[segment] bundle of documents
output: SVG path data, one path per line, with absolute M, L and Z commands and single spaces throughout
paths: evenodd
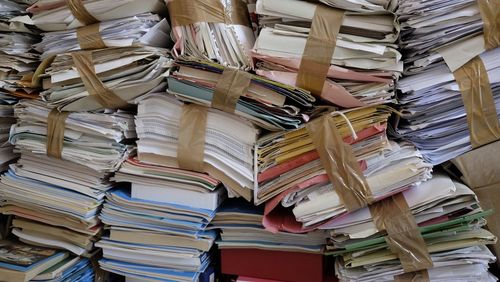
M 278 229 L 293 232 L 302 232 L 314 229 L 331 219 L 344 214 L 347 210 L 330 182 L 321 162 L 320 157 L 306 128 L 304 127 L 294 131 L 274 133 L 263 137 L 258 141 L 256 149 L 257 161 L 257 177 L 258 186 L 255 191 L 255 201 L 257 205 L 266 202 L 266 211 L 264 223 L 269 230 Z M 365 177 L 374 200 L 378 200 L 390 195 L 407 189 L 422 181 L 429 179 L 432 166 L 424 162 L 419 153 L 414 147 L 407 143 L 398 143 L 388 140 L 386 134 L 386 123 L 390 113 L 390 108 L 383 106 L 346 111 L 341 115 L 331 116 L 335 123 L 344 142 L 351 145 L 355 157 Z M 293 208 L 294 217 L 286 219 L 289 214 L 279 212 L 282 207 Z
M 315 231 L 302 234 L 298 234 L 283 232 L 272 233 L 266 230 L 262 224 L 264 210 L 242 199 L 229 199 L 223 203 L 210 225 L 210 229 L 220 229 L 221 233 L 220 239 L 216 243 L 220 249 L 253 249 L 311 253 L 322 253 L 328 236 L 324 231 Z
M 116 47 L 149 46 L 167 48 L 173 44 L 170 38 L 171 29 L 166 19 L 163 19 L 157 14 L 146 13 L 127 18 L 124 18 L 103 22 L 89 26 L 84 29 L 72 29 L 42 33 L 43 38 L 41 42 L 34 45 L 34 48 L 42 54 L 41 57 L 44 58 L 57 54 L 84 49 L 94 49 L 95 46 L 102 47 Z M 96 40 L 93 36 L 97 33 L 100 38 Z
M 105 108 L 126 108 L 127 102 L 155 89 L 164 89 L 165 84 L 164 80 L 170 61 L 167 56 L 167 50 L 153 47 L 125 47 L 123 48 L 106 48 L 82 52 L 58 54 L 42 76 L 44 90 L 41 94 L 42 98 L 51 105 L 57 106 L 64 111 L 90 111 Z M 108 93 L 103 96 L 99 83 Z M 93 70 L 89 70 L 86 66 L 93 66 Z
M 405 74 L 410 75 L 425 72 L 443 64 L 443 59 L 449 59 L 459 66 L 476 56 L 485 51 L 483 35 L 483 27 L 484 23 L 479 6 L 488 4 L 473 0 L 447 1 L 432 0 L 428 1 L 401 0 L 399 4 L 397 11 L 401 25 L 401 41 L 400 45 L 403 51 L 405 67 Z
M 427 270 L 431 279 L 459 279 L 479 281 L 497 281 L 488 271 L 488 264 L 495 261 L 495 257 L 485 245 L 496 243 L 497 238 L 487 230 L 482 228 L 486 223 L 485 217 L 491 214 L 491 211 L 482 211 L 473 191 L 463 184 L 452 181 L 449 177 L 442 174 L 436 174 L 433 179 L 402 193 L 416 221 L 432 260 L 433 267 Z M 393 281 L 397 275 L 403 274 L 403 268 L 396 255 L 390 251 L 384 238 L 386 234 L 377 230 L 370 208 L 365 208 L 332 221 L 321 228 L 330 229 L 331 239 L 328 247 L 334 255 L 339 255 L 336 264 L 336 272 L 341 281 Z M 447 271 L 455 269 L 460 270 L 451 274 Z
M 53 282 L 72 281 L 78 282 L 91 281 L 94 279 L 94 270 L 92 265 L 89 259 L 87 258 L 70 256 L 39 274 L 31 281 Z
M 139 140 L 137 142 L 138 158 L 143 162 L 173 167 L 178 167 L 183 160 L 178 158 L 182 147 L 187 145 L 188 139 L 197 140 L 199 136 L 205 135 L 205 140 L 198 141 L 202 150 L 201 154 L 203 163 L 202 171 L 222 182 L 228 190 L 230 196 L 241 196 L 251 200 L 251 190 L 254 184 L 253 165 L 254 156 L 253 147 L 257 138 L 258 130 L 249 122 L 237 116 L 213 109 L 206 109 L 206 127 L 192 120 L 185 123 L 186 127 L 181 126 L 182 117 L 187 105 L 165 94 L 151 94 L 139 100 L 138 110 L 136 118 L 136 129 Z M 196 154 L 189 146 L 186 151 L 190 154 Z M 188 129 L 193 129 L 192 135 L 186 134 Z M 201 127 L 193 130 L 197 126 Z M 205 130 L 205 134 L 200 133 Z
M 439 164 L 463 154 L 471 149 L 470 133 L 466 111 L 460 90 L 453 74 L 444 63 L 424 72 L 403 78 L 399 81 L 398 86 L 402 93 L 399 100 L 401 116 L 399 123 L 396 127 L 397 136 L 410 141 L 420 150 L 426 160 L 433 164 Z M 500 47 L 483 53 L 479 56 L 485 67 L 491 86 L 496 112 L 500 114 Z
M 142 1 L 124 0 L 100 0 L 78 1 L 52 0 L 39 0 L 26 10 L 33 15 L 30 22 L 39 28 L 44 31 L 54 31 L 72 29 L 98 22 L 102 22 L 117 19 L 126 18 L 145 13 L 165 14 L 166 7 L 163 1 L 157 0 L 146 0 Z M 76 10 L 76 15 L 72 14 Z
M 63 147 L 61 153 L 62 159 L 67 160 L 79 165 L 87 167 L 99 173 L 110 172 L 117 170 L 121 163 L 126 160 L 133 149 L 133 147 L 124 143 L 127 139 L 131 139 L 137 137 L 134 128 L 133 115 L 123 111 L 109 112 L 82 112 L 69 114 L 65 122 L 64 138 Z M 37 100 L 22 100 L 15 106 L 15 115 L 18 121 L 10 130 L 10 141 L 20 152 L 31 152 L 39 156 L 45 156 L 47 152 L 47 123 L 49 114 L 52 110 L 44 102 Z
M 315 4 L 297 0 L 258 0 L 256 8 L 260 17 L 259 21 L 263 27 L 256 41 L 252 55 L 257 61 L 257 74 L 284 83 L 294 85 L 299 81 L 298 74 L 305 57 L 311 61 L 311 68 L 315 69 L 328 58 L 322 52 L 330 39 L 316 37 L 331 33 L 328 29 L 333 29 L 336 22 L 341 22 L 340 31 L 333 46 L 334 50 L 330 60 L 323 63 L 330 64 L 325 82 L 317 88 L 320 93 L 314 93 L 324 100 L 348 108 L 392 102 L 394 81 L 403 70 L 400 54 L 395 43 L 399 33 L 399 26 L 391 11 L 393 4 L 388 5 L 390 1 L 376 1 L 385 3 L 373 4 L 365 0 L 363 4 L 356 1 L 321 1 L 329 5 L 343 9 L 352 9 L 352 11 L 332 9 L 320 4 Z M 316 24 L 327 31 L 317 30 L 313 36 L 311 31 Z M 322 46 L 313 47 L 312 39 L 314 36 Z M 322 24 L 320 14 L 326 19 L 332 19 Z
M 213 60 L 225 66 L 230 66 L 247 70 L 253 67 L 250 51 L 255 42 L 255 38 L 251 25 L 246 4 L 243 0 L 232 0 L 192 1 L 188 4 L 183 0 L 166 0 L 171 21 L 173 28 L 173 37 L 175 41 L 173 52 L 174 56 L 180 56 L 185 55 L 207 60 Z
M 233 87 L 239 89 L 248 83 L 248 88 L 243 90 L 235 105 L 235 113 L 252 121 L 261 127 L 273 131 L 297 128 L 309 119 L 308 113 L 312 111 L 315 98 L 307 91 L 299 88 L 273 81 L 257 75 L 236 73 L 235 84 L 229 85 L 221 85 L 228 74 L 225 71 L 224 67 L 218 64 L 199 60 L 176 60 L 177 70 L 168 77 L 168 92 L 183 100 L 210 106 L 216 102 L 215 96 L 217 91 L 222 91 L 218 88 L 227 87 L 227 91 L 234 91 Z
M 217 232 L 204 230 L 215 215 L 215 211 L 225 197 L 225 192 L 218 181 L 204 174 L 141 163 L 136 159 L 132 159 L 127 162 L 116 176 L 116 181 L 132 182 L 131 190 L 122 188 L 108 192 L 100 217 L 110 230 L 109 237 L 105 237 L 95 245 L 103 249 L 103 259 L 99 261 L 102 269 L 135 279 L 142 281 L 170 280 L 177 281 L 196 281 L 214 269 L 210 267 L 212 260 L 211 248 L 217 236 Z

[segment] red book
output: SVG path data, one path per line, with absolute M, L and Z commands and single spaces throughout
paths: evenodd
M 328 268 L 334 269 L 334 265 L 333 261 L 325 262 L 326 257 L 321 254 L 313 254 L 296 252 L 278 251 L 251 249 L 221 249 L 221 269 L 223 274 L 227 274 L 264 279 L 291 282 L 315 282 L 334 281 L 331 275 L 327 275 Z

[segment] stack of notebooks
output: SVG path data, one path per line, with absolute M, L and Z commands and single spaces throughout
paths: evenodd
M 416 221 L 432 260 L 433 267 L 427 270 L 430 280 L 477 281 L 496 281 L 497 279 L 488 272 L 488 264 L 495 261 L 495 257 L 486 246 L 495 243 L 497 238 L 483 227 L 486 223 L 485 217 L 492 214 L 492 210 L 483 212 L 473 191 L 463 184 L 452 181 L 448 176 L 438 173 L 430 180 L 412 189 L 402 193 Z M 339 256 L 336 261 L 336 272 L 341 281 L 393 281 L 397 275 L 403 274 L 403 268 L 396 255 L 390 251 L 384 238 L 386 234 L 377 230 L 371 212 L 367 207 L 332 221 L 321 228 L 329 229 L 331 237 L 327 248 L 331 254 Z
M 248 88 L 242 91 L 235 108 L 235 113 L 252 121 L 261 127 L 272 131 L 298 128 L 302 124 L 308 121 L 311 114 L 316 114 L 313 110 L 313 103 L 317 100 L 309 92 L 300 88 L 284 84 L 255 75 L 247 73 L 245 78 L 250 81 Z M 176 69 L 168 79 L 168 93 L 174 95 L 179 99 L 209 106 L 213 103 L 218 86 L 225 70 L 222 65 L 206 61 L 191 59 L 177 59 L 176 64 Z M 235 85 L 232 87 L 244 87 L 244 85 Z
M 122 143 L 135 136 L 132 114 L 121 112 L 95 113 L 72 113 L 66 118 L 61 159 L 48 157 L 46 148 L 47 136 L 47 118 L 51 110 L 43 102 L 36 100 L 23 100 L 16 106 L 15 113 L 18 123 L 11 128 L 10 142 L 15 145 L 16 151 L 21 152 L 21 157 L 17 163 L 10 165 L 9 171 L 2 176 L 0 182 L 0 192 L 2 200 L 1 209 L 2 213 L 17 216 L 13 223 L 13 233 L 24 241 L 66 249 L 77 255 L 85 255 L 92 251 L 94 241 L 100 236 L 102 225 L 97 217 L 106 192 L 114 185 L 109 181 L 110 173 L 118 168 L 123 160 L 127 159 L 133 147 Z
M 39 61 L 38 55 L 33 49 L 33 44 L 39 42 L 38 31 L 34 28 L 21 22 L 19 19 L 25 15 L 26 4 L 20 3 L 13 1 L 2 0 L 0 3 L 0 171 L 5 171 L 9 163 L 15 160 L 17 155 L 13 153 L 12 147 L 8 142 L 8 134 L 10 127 L 15 121 L 13 114 L 13 105 L 21 98 L 38 97 L 38 92 L 32 86 L 32 78 Z
M 298 234 L 283 232 L 272 233 L 265 229 L 262 224 L 264 209 L 254 205 L 242 199 L 228 199 L 220 208 L 210 225 L 210 229 L 220 229 L 221 233 L 220 239 L 217 242 L 219 249 L 255 249 L 294 252 L 311 253 L 319 254 L 323 252 L 325 243 L 328 236 L 326 232 L 319 230 L 302 234 Z
M 328 71 L 327 78 L 323 85 L 315 86 L 316 94 L 324 100 L 342 107 L 348 108 L 387 103 L 394 101 L 394 82 L 403 70 L 403 64 L 396 43 L 400 30 L 393 11 L 396 1 L 346 1 L 340 0 L 320 1 L 325 4 L 318 4 L 297 0 L 257 0 L 256 11 L 260 17 L 259 21 L 262 28 L 255 44 L 252 55 L 257 60 L 256 73 L 283 83 L 294 85 L 299 81 L 298 75 L 302 57 L 311 59 L 311 68 L 315 62 L 314 70 L 318 68 L 320 58 L 328 59 L 322 52 L 327 43 L 333 39 L 319 38 L 333 32 L 336 23 L 341 22 L 340 30 L 335 42 L 335 47 Z M 309 38 L 316 38 L 323 45 L 313 47 L 314 43 L 308 44 Z
M 254 44 L 255 39 L 249 18 L 247 4 L 242 0 L 226 1 L 228 0 L 217 0 L 206 3 L 205 1 L 192 1 L 188 3 L 183 0 L 166 0 L 171 21 L 173 28 L 173 38 L 175 41 L 173 52 L 174 56 L 192 56 L 201 59 L 210 60 L 218 62 L 225 66 L 230 66 L 247 70 L 251 69 L 253 65 L 250 52 Z
M 203 157 L 203 169 L 208 175 L 221 181 L 225 186 L 231 196 L 241 196 L 250 201 L 254 183 L 253 162 L 254 158 L 253 149 L 258 133 L 258 129 L 248 121 L 235 115 L 212 109 L 208 109 L 205 128 L 198 125 L 196 121 L 189 121 L 194 126 L 200 126 L 200 130 L 205 130 L 205 135 Z M 181 125 L 181 118 L 185 104 L 164 93 L 145 95 L 139 102 L 136 118 L 136 129 L 139 140 L 137 142 L 138 158 L 143 162 L 173 167 L 179 167 L 178 148 L 183 145 L 178 138 L 185 129 Z M 200 135 L 199 131 L 194 131 Z
M 208 224 L 212 220 L 219 205 L 226 198 L 226 193 L 219 181 L 201 173 L 144 163 L 135 158 L 130 158 L 115 175 L 114 180 L 118 182 L 130 182 L 132 187 L 115 189 L 107 193 L 106 202 L 100 215 L 101 219 L 110 230 L 109 237 L 105 237 L 95 245 L 103 249 L 103 258 L 100 262 L 101 267 L 105 270 L 122 275 L 133 281 L 205 281 L 213 274 L 212 259 L 212 247 L 217 236 L 216 231 L 206 230 Z
M 412 142 L 422 153 L 425 159 L 433 164 L 439 164 L 456 157 L 472 149 L 467 115 L 461 92 L 453 74 L 445 63 L 436 66 L 424 72 L 406 77 L 400 80 L 398 86 L 402 93 L 399 100 L 401 116 L 399 122 L 396 126 L 396 135 Z M 500 71 L 500 47 L 483 53 L 479 57 L 484 64 L 489 79 L 498 120 L 500 118 Z
M 307 129 L 304 127 L 297 130 L 270 134 L 259 139 L 256 146 L 256 186 L 254 195 L 256 204 L 266 203 L 264 222 L 265 227 L 272 230 L 278 229 L 293 232 L 301 232 L 312 230 L 334 218 L 345 214 L 347 211 L 329 180 Z M 384 106 L 378 106 L 346 111 L 337 115 L 327 117 L 334 122 L 344 142 L 351 145 L 354 154 L 370 188 L 373 200 L 377 201 L 389 195 L 406 190 L 425 180 L 429 179 L 432 166 L 423 161 L 420 154 L 411 144 L 388 141 L 386 134 L 386 125 L 391 109 Z

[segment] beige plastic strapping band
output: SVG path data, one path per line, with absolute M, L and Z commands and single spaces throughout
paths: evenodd
M 322 5 L 317 5 L 309 34 L 302 57 L 297 77 L 297 86 L 309 90 L 313 94 L 317 96 L 321 95 L 336 44 L 336 40 L 343 20 L 344 14 L 342 10 L 326 7 Z
M 66 0 L 66 4 L 75 18 L 79 21 L 85 25 L 88 25 L 93 24 L 98 22 L 98 20 L 93 16 L 90 13 L 85 7 L 82 1 L 83 0 Z
M 85 51 L 81 52 L 75 52 L 71 53 L 72 59 L 85 87 L 89 94 L 95 97 L 100 104 L 105 108 L 113 109 L 118 108 L 125 107 L 128 103 L 122 99 L 111 90 L 104 85 L 95 72 L 95 70 L 91 52 Z
M 420 270 L 422 271 L 411 272 L 402 274 L 395 276 L 394 277 L 394 281 L 397 282 L 426 282 L 430 281 L 430 279 L 429 274 L 427 270 Z
M 52 63 L 57 55 L 54 55 L 44 58 L 37 68 L 34 73 L 32 78 L 31 85 L 33 88 L 37 88 L 42 86 L 40 75 L 42 75 L 45 71 Z
M 231 4 L 226 7 L 223 5 L 221 0 L 174 0 L 168 3 L 168 8 L 173 26 L 183 26 L 201 22 L 235 24 L 247 26 L 250 26 L 248 11 L 245 3 L 241 0 L 231 0 Z
M 100 24 L 96 23 L 88 26 L 81 27 L 77 29 L 76 33 L 80 48 L 83 50 L 92 49 L 99 49 L 107 47 L 103 41 L 100 32 Z
M 485 47 L 488 50 L 496 48 L 500 46 L 500 0 L 478 0 L 477 2 L 479 7 L 483 22 L 483 32 Z
M 247 91 L 250 85 L 252 76 L 248 73 L 237 69 L 226 67 L 216 85 L 211 105 L 212 107 L 226 112 L 233 113 L 235 109 L 240 96 L 244 95 Z
M 62 159 L 62 151 L 64 143 L 64 135 L 66 119 L 70 112 L 60 112 L 57 108 L 53 108 L 49 114 L 47 120 L 47 136 L 46 151 L 48 156 L 53 158 Z
M 373 197 L 370 189 L 354 155 L 351 146 L 345 143 L 339 133 L 332 115 L 325 115 L 320 118 L 308 123 L 306 128 L 320 157 L 320 160 L 339 197 L 347 210 L 352 211 L 362 208 L 373 201 Z
M 466 110 L 468 125 L 470 133 L 470 141 L 473 149 L 500 139 L 500 125 L 487 72 L 483 63 L 480 57 L 476 57 L 452 73 L 459 86 L 463 102 Z
M 200 172 L 204 172 L 204 159 L 205 135 L 207 120 L 207 112 L 208 108 L 194 104 L 190 104 L 182 106 L 182 115 L 180 120 L 177 150 L 177 157 L 179 168 L 189 170 Z
M 405 272 L 412 272 L 430 268 L 434 265 L 428 251 L 427 246 L 419 230 L 414 217 L 402 193 L 398 194 L 377 202 L 369 206 L 370 213 L 377 228 L 380 231 L 386 230 L 387 234 L 386 241 L 391 251 L 398 256 Z

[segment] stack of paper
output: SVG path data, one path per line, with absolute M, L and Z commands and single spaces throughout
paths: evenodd
M 312 110 L 315 99 L 308 91 L 295 87 L 270 80 L 260 76 L 248 74 L 251 81 L 247 91 L 240 96 L 235 109 L 235 113 L 248 119 L 254 122 L 258 125 L 269 130 L 277 131 L 275 130 L 293 129 L 297 128 L 309 119 L 308 115 Z M 167 92 L 174 95 L 183 100 L 190 101 L 209 106 L 214 99 L 214 94 L 219 80 L 222 76 L 224 69 L 221 65 L 205 61 L 195 60 L 177 60 L 175 64 L 179 67 L 168 79 L 169 86 Z
M 78 282 L 91 281 L 94 277 L 94 270 L 92 265 L 89 259 L 81 257 L 73 257 L 71 256 L 42 272 L 32 279 L 32 281 L 51 282 L 73 281 Z
M 399 26 L 392 11 L 395 1 L 369 1 L 345 1 L 331 0 L 322 2 L 330 6 L 347 10 L 341 10 L 344 14 L 327 77 L 321 93 L 321 98 L 337 105 L 347 108 L 386 103 L 393 101 L 393 91 L 394 81 L 403 70 L 401 55 L 397 50 L 396 42 L 399 32 Z M 305 51 L 313 19 L 317 9 L 329 9 L 320 4 L 315 4 L 297 0 L 258 0 L 256 8 L 260 17 L 261 30 L 254 47 L 253 56 L 258 60 L 257 67 L 257 74 L 288 84 L 295 85 L 302 57 Z M 335 28 L 329 23 L 322 23 L 329 28 Z M 317 48 L 318 56 L 322 56 L 321 50 Z
M 324 231 L 315 231 L 302 234 L 298 234 L 283 232 L 272 233 L 266 230 L 262 224 L 264 210 L 256 206 L 241 199 L 228 199 L 220 208 L 210 225 L 210 229 L 220 229 L 221 233 L 221 237 L 216 243 L 220 249 L 253 249 L 313 253 L 322 253 L 328 236 Z
M 165 49 L 149 47 L 125 47 L 123 48 L 107 48 L 88 51 L 94 64 L 95 73 L 105 86 L 116 94 L 120 100 L 126 102 L 155 89 L 165 89 L 164 81 L 166 70 L 168 69 L 170 60 Z M 114 105 L 109 106 L 103 105 L 99 96 L 91 92 L 82 81 L 81 75 L 75 66 L 75 60 L 72 53 L 65 53 L 57 55 L 50 66 L 41 77 L 43 77 L 43 86 L 44 90 L 41 94 L 42 98 L 51 105 L 55 105 L 65 111 L 88 111 L 110 107 L 114 107 Z M 85 77 L 84 82 L 88 84 L 89 77 Z M 97 82 L 89 82 L 94 84 Z
M 211 248 L 217 236 L 217 232 L 204 230 L 215 215 L 215 211 L 225 197 L 225 190 L 221 187 L 220 182 L 204 174 L 167 167 L 142 163 L 136 159 L 129 159 L 116 175 L 115 180 L 119 182 L 131 182 L 131 189 L 118 189 L 108 192 L 100 218 L 110 228 L 110 234 L 95 245 L 103 249 L 104 259 L 100 260 L 101 267 L 105 270 L 143 281 L 163 280 L 184 281 L 195 281 L 206 272 L 213 271 L 210 265 L 212 261 Z
M 6 170 L 9 163 L 18 156 L 12 152 L 12 147 L 8 142 L 8 134 L 10 127 L 16 121 L 13 117 L 13 105 L 17 102 L 20 97 L 37 97 L 39 92 L 32 88 L 31 82 L 33 74 L 38 63 L 38 56 L 31 46 L 39 41 L 36 30 L 15 20 L 16 17 L 24 15 L 27 5 L 12 1 L 2 0 L 0 3 L 0 171 Z
M 306 230 L 311 230 L 338 216 L 343 215 L 347 211 L 329 180 L 306 128 L 301 128 L 294 131 L 274 133 L 259 139 L 256 150 L 257 158 L 257 177 L 258 185 L 255 191 L 255 201 L 257 205 L 266 202 L 266 212 L 264 223 L 269 230 L 279 229 L 294 232 L 302 232 Z M 389 108 L 382 106 L 346 111 L 343 117 L 339 115 L 332 117 L 345 143 L 351 144 L 352 150 L 365 176 L 374 199 L 378 200 L 390 195 L 407 189 L 422 181 L 429 179 L 432 166 L 423 161 L 418 151 L 408 143 L 398 143 L 388 140 L 385 132 L 387 119 L 390 114 Z M 293 208 L 294 217 L 300 224 L 296 224 L 295 220 L 284 219 L 285 215 L 273 215 L 273 209 L 279 212 L 280 206 Z M 280 222 L 287 221 L 286 225 Z
M 477 1 L 471 0 L 449 1 L 442 1 L 436 0 L 424 1 L 400 0 L 397 12 L 401 26 L 401 47 L 404 55 L 405 71 L 408 75 L 425 72 L 445 63 L 442 58 L 449 58 L 460 65 L 485 51 L 483 35 L 483 21 Z
M 84 7 L 95 20 L 102 22 L 117 19 L 130 17 L 144 13 L 148 13 L 165 14 L 165 4 L 159 0 L 145 0 L 140 2 L 131 0 L 90 0 L 81 2 Z M 44 31 L 52 31 L 72 29 L 87 25 L 89 23 L 83 23 L 76 19 L 69 6 L 65 0 L 39 0 L 26 10 L 33 15 L 31 18 L 32 23 Z M 73 9 L 76 7 L 73 3 Z
M 170 27 L 166 19 L 162 19 L 159 15 L 147 13 L 127 18 L 122 18 L 99 23 L 98 31 L 102 41 L 106 47 L 154 46 L 155 47 L 167 48 L 173 44 L 170 38 Z M 35 49 L 42 53 L 42 58 L 70 51 L 76 51 L 81 49 L 81 44 L 80 40 L 84 40 L 80 34 L 78 29 L 70 29 L 65 30 L 42 33 L 43 38 L 41 42 L 34 45 Z
M 253 147 L 257 138 L 258 130 L 249 122 L 235 115 L 225 113 L 218 110 L 208 109 L 206 122 L 204 150 L 203 154 L 204 170 L 212 177 L 221 180 L 232 196 L 243 196 L 250 201 L 253 185 L 253 162 L 254 158 Z M 172 98 L 165 94 L 150 94 L 139 101 L 138 112 L 136 118 L 136 128 L 138 137 L 137 146 L 139 159 L 144 162 L 172 167 L 179 167 L 178 160 L 179 134 L 185 128 L 180 128 L 180 122 L 183 110 L 183 103 Z
M 433 164 L 439 164 L 456 157 L 471 150 L 470 133 L 467 120 L 466 112 L 459 87 L 453 74 L 445 64 L 441 64 L 424 72 L 403 78 L 398 82 L 398 87 L 403 93 L 399 100 L 401 115 L 399 123 L 396 127 L 396 135 L 410 141 L 421 151 L 425 159 Z M 497 113 L 500 113 L 500 47 L 479 55 L 488 74 Z
M 0 190 L 2 201 L 2 213 L 15 215 L 17 219 L 13 223 L 13 233 L 23 240 L 31 243 L 58 247 L 66 249 L 78 255 L 87 254 L 92 250 L 94 241 L 99 237 L 102 227 L 97 217 L 106 192 L 113 186 L 109 180 L 110 173 L 116 170 L 132 151 L 132 147 L 123 143 L 130 138 L 135 138 L 133 116 L 127 112 L 71 113 L 66 119 L 64 133 L 65 137 L 62 152 L 62 159 L 50 158 L 46 155 L 47 129 L 47 118 L 51 109 L 39 100 L 23 100 L 15 107 L 15 113 L 18 123 L 12 127 L 10 141 L 21 154 L 19 161 L 11 166 L 8 172 L 1 177 Z
M 201 59 L 212 60 L 220 63 L 225 66 L 231 66 L 247 70 L 253 67 L 250 51 L 255 41 L 254 34 L 250 22 L 246 5 L 243 0 L 236 0 L 232 1 L 222 0 L 218 0 L 207 3 L 203 1 L 194 1 L 188 4 L 182 0 L 166 0 L 173 28 L 173 35 L 175 42 L 173 53 L 176 56 L 188 55 Z
M 482 228 L 486 223 L 485 217 L 491 214 L 491 211 L 482 211 L 480 207 L 474 192 L 464 185 L 457 182 L 451 181 L 449 177 L 442 174 L 436 174 L 433 179 L 402 193 L 415 218 L 432 258 L 433 266 L 428 272 L 431 280 L 446 279 L 476 281 L 497 281 L 488 271 L 488 264 L 495 261 L 495 257 L 485 245 L 495 243 L 497 238 L 488 231 Z M 330 230 L 331 238 L 328 248 L 335 255 L 341 256 L 336 261 L 336 272 L 341 281 L 393 281 L 395 276 L 403 273 L 403 269 L 395 254 L 390 251 L 384 239 L 385 234 L 377 230 L 373 221 L 371 213 L 367 207 L 332 221 L 322 227 Z

